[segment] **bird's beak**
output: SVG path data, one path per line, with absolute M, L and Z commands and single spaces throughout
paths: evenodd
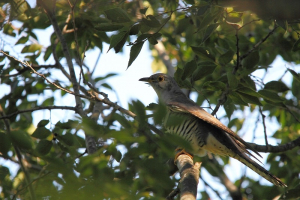
M 153 81 L 149 78 L 151 77 L 147 77 L 139 79 L 139 81 L 148 82 L 149 83 Z

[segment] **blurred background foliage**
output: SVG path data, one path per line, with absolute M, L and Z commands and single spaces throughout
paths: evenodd
M 148 44 L 153 56 L 152 70 L 166 72 L 174 76 L 179 85 L 185 89 L 188 95 L 195 95 L 198 105 L 208 105 L 212 108 L 219 104 L 223 106 L 225 111 L 221 118 L 226 118 L 229 126 L 237 131 L 242 128 L 245 116 L 232 117 L 234 112 L 249 110 L 253 112 L 263 111 L 268 114 L 268 118 L 274 118 L 282 125 L 273 136 L 282 145 L 299 138 L 300 129 L 299 120 L 300 78 L 295 65 L 300 63 L 300 51 L 299 1 L 291 0 L 283 5 L 280 0 L 268 1 L 212 1 L 208 0 L 162 1 L 152 1 L 62 0 L 58 1 L 38 0 L 36 6 L 32 7 L 25 0 L 1 0 L 0 7 L 1 35 L 18 39 L 15 44 L 9 44 L 2 40 L 1 45 L 22 46 L 22 50 L 16 54 L 12 51 L 7 53 L 30 63 L 35 70 L 67 89 L 74 87 L 70 81 L 62 81 L 61 76 L 66 75 L 64 50 L 56 31 L 50 36 L 51 46 L 43 46 L 33 31 L 39 29 L 44 30 L 51 26 L 56 26 L 61 30 L 75 67 L 79 68 L 84 54 L 93 49 L 103 50 L 103 43 L 109 44 L 110 51 L 121 52 L 125 44 L 131 46 L 128 68 L 138 56 L 143 45 Z M 156 134 L 148 129 L 148 122 L 162 129 L 161 123 L 165 110 L 161 104 L 145 106 L 139 101 L 129 102 L 129 110 L 137 115 L 134 119 L 111 106 L 102 103 L 100 119 L 91 120 L 92 110 L 96 103 L 83 98 L 81 102 L 87 116 L 77 114 L 75 119 L 63 119 L 55 124 L 43 118 L 35 128 L 32 123 L 32 111 L 26 112 L 21 111 L 38 107 L 46 110 L 55 105 L 54 92 L 59 91 L 61 97 L 69 94 L 60 90 L 11 57 L 0 53 L 0 73 L 1 83 L 10 87 L 10 93 L 1 98 L 0 103 L 3 110 L 1 117 L 9 120 L 9 126 L 1 119 L 0 124 L 0 156 L 13 163 L 19 164 L 17 149 L 21 152 L 24 169 L 20 167 L 15 174 L 8 166 L 0 165 L 0 199 L 163 199 L 178 185 L 178 177 L 171 175 L 165 161 L 174 156 L 174 147 L 183 142 L 174 136 Z M 222 199 L 235 198 L 234 191 L 245 199 L 272 199 L 279 195 L 291 200 L 299 197 L 299 147 L 289 151 L 269 155 L 267 161 L 271 173 L 281 178 L 289 187 L 290 193 L 284 193 L 284 189 L 262 184 L 249 176 L 245 176 L 233 183 L 237 190 L 211 189 L 205 180 L 206 187 L 199 191 L 199 198 L 207 200 L 212 192 Z M 252 74 L 258 70 L 262 70 L 267 74 L 271 64 L 277 56 L 281 56 L 284 60 L 293 64 L 286 68 L 280 79 L 265 82 Z M 202 165 L 211 175 L 214 181 L 225 185 L 223 168 L 230 162 L 228 158 L 206 158 L 201 158 Z M 82 69 L 85 79 L 93 84 L 100 83 L 103 88 L 112 89 L 106 82 L 113 74 L 102 77 L 93 77 L 93 69 L 83 63 Z M 97 151 L 89 156 L 86 152 L 86 135 L 97 139 Z M 80 83 L 82 93 L 92 90 L 84 83 Z M 282 79 L 289 73 L 293 77 L 290 83 L 285 83 Z M 54 59 L 56 64 L 48 65 L 44 64 L 50 59 Z M 157 48 L 162 46 L 166 59 Z M 22 23 L 20 28 L 14 26 L 14 22 Z

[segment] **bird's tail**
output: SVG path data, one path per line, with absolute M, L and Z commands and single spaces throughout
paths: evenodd
M 287 185 L 286 185 L 278 178 L 265 169 L 253 160 L 246 155 L 240 155 L 236 154 L 234 155 L 229 155 L 232 157 L 238 160 L 244 164 L 248 167 L 252 169 L 253 171 L 257 173 L 264 178 L 272 183 L 277 186 L 283 187 L 287 187 Z

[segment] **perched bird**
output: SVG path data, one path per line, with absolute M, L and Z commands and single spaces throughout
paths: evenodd
M 168 108 L 168 116 L 180 116 L 182 120 L 176 125 L 165 127 L 167 132 L 181 136 L 191 144 L 194 152 L 190 152 L 203 157 L 207 151 L 222 156 L 229 156 L 238 160 L 269 181 L 277 186 L 286 187 L 286 185 L 278 178 L 265 169 L 248 156 L 252 156 L 256 159 L 246 148 L 250 149 L 260 156 L 258 152 L 253 149 L 241 138 L 233 132 L 233 131 L 223 124 L 217 119 L 201 108 L 194 102 L 185 95 L 172 77 L 162 73 L 158 73 L 146 78 L 142 78 L 138 81 L 143 81 L 150 84 L 156 92 L 159 98 Z

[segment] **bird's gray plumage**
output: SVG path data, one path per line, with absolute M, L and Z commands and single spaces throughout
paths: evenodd
M 165 122 L 167 132 L 179 135 L 189 142 L 193 148 L 194 153 L 201 156 L 205 155 L 207 151 L 219 155 L 232 157 L 238 160 L 269 181 L 278 186 L 286 186 L 280 179 L 270 173 L 249 157 L 252 156 L 257 159 L 257 158 L 250 153 L 246 148 L 250 149 L 260 157 L 259 153 L 253 149 L 242 139 L 231 130 L 214 117 L 201 108 L 194 102 L 187 97 L 181 90 L 174 79 L 166 74 L 158 73 L 146 78 L 141 78 L 140 81 L 144 81 L 150 84 L 156 92 L 159 98 L 168 108 L 168 114 L 166 118 L 166 122 L 171 116 L 179 116 L 182 118 L 181 123 L 177 125 L 167 126 Z

